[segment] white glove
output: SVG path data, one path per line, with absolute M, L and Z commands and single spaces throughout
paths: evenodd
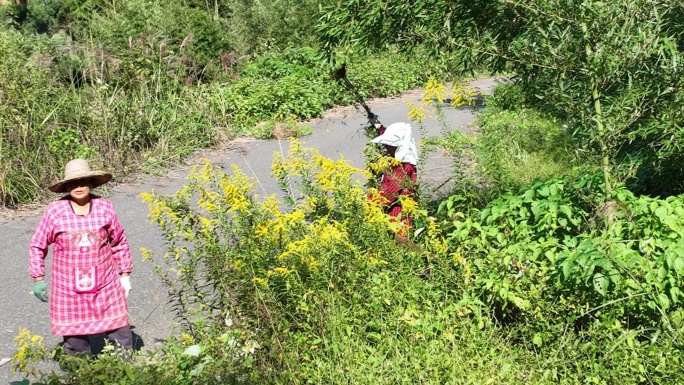
M 125 276 L 121 275 L 120 278 L 121 285 L 123 286 L 125 293 L 125 297 L 127 298 L 131 289 L 131 287 L 130 276 Z

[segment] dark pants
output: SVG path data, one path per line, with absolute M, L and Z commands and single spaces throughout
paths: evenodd
M 64 348 L 67 355 L 91 356 L 91 351 L 89 335 L 78 335 L 76 336 L 64 336 Z M 108 339 L 116 346 L 117 344 L 124 349 L 129 350 L 133 348 L 133 338 L 130 326 L 126 326 L 121 328 L 107 332 L 106 333 Z

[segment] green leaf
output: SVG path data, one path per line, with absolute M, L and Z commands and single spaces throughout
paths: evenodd
M 563 276 L 566 280 L 570 277 L 572 272 L 574 268 L 574 258 L 570 258 L 566 259 L 562 264 L 562 268 Z
M 496 234 L 496 239 L 499 244 L 503 244 L 505 241 L 505 236 L 502 232 L 498 232 L 497 236 Z
M 540 213 L 541 211 L 541 202 L 537 201 L 533 201 L 531 205 L 531 210 L 533 213 L 536 218 Z
M 551 196 L 556 195 L 558 195 L 558 185 L 554 183 L 553 184 L 549 186 L 549 193 Z
M 508 295 L 509 293 L 507 287 L 506 288 L 505 286 L 500 288 L 499 293 L 500 297 L 505 300 L 508 299 Z
M 681 290 L 677 287 L 674 287 L 670 288 L 670 297 L 675 304 L 679 302 L 679 298 L 683 295 L 682 294 Z
M 543 197 L 548 197 L 550 194 L 550 190 L 549 186 L 544 186 L 538 190 L 539 195 Z
M 549 202 L 548 207 L 548 211 L 553 213 L 557 213 L 559 207 L 558 202 L 552 201 L 553 202 Z
M 653 201 L 650 205 L 650 210 L 652 213 L 656 213 L 655 212 L 658 208 L 659 207 L 657 201 Z
M 668 211 L 667 207 L 661 206 L 655 210 L 655 214 L 659 219 L 664 220 L 668 215 Z
M 489 208 L 485 208 L 480 214 L 480 220 L 481 222 L 485 222 L 485 219 L 490 215 L 491 209 Z
M 682 257 L 677 257 L 674 262 L 674 267 L 677 274 L 684 274 L 684 258 Z
M 543 340 L 540 334 L 535 334 L 532 341 L 534 345 L 538 346 L 536 347 L 541 347 L 543 342 Z
M 529 309 L 530 302 L 521 298 L 516 296 L 512 296 L 512 300 L 515 305 L 519 308 L 523 310 L 526 310 L 528 307 Z
M 533 189 L 527 189 L 523 195 L 523 201 L 526 202 L 532 202 L 535 194 Z
M 201 354 L 201 346 L 196 344 L 189 347 L 181 354 L 186 355 L 197 357 Z
M 134 381 L 135 381 L 135 377 L 133 372 L 129 365 L 125 365 L 124 367 L 124 371 L 129 380 Z
M 375 332 L 371 332 L 367 333 L 367 338 L 370 340 L 374 342 L 379 342 L 382 338 L 382 337 L 379 333 Z
M 603 273 L 596 273 L 593 278 L 593 285 L 596 291 L 600 293 L 600 294 L 604 296 L 607 295 L 607 292 L 610 281 L 609 280 Z
M 663 266 L 661 266 L 658 270 L 658 277 L 661 281 L 664 280 L 667 276 L 667 269 Z
M 661 294 L 658 294 L 658 301 L 663 310 L 667 310 L 670 306 L 670 301 L 667 295 L 663 293 L 659 293 Z
M 561 213 L 565 214 L 567 218 L 572 218 L 572 211 L 570 207 L 566 205 L 560 205 L 558 209 Z

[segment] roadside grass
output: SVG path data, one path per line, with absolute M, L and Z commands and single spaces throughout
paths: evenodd
M 137 49 L 136 54 L 114 57 L 94 43 L 77 44 L 60 37 L 40 35 L 28 36 L 10 29 L 0 32 L 0 57 L 8 58 L 0 72 L 0 92 L 3 102 L 0 108 L 0 161 L 0 203 L 8 207 L 45 199 L 44 186 L 61 177 L 62 165 L 71 158 L 82 157 L 89 159 L 94 166 L 111 170 L 118 179 L 136 170 L 160 168 L 179 162 L 193 152 L 239 136 L 266 138 L 306 135 L 308 131 L 294 128 L 293 121 L 321 116 L 324 110 L 335 105 L 356 103 L 355 97 L 330 77 L 329 69 L 318 60 L 314 48 L 293 48 L 255 58 L 251 62 L 239 63 L 220 81 L 187 85 L 176 61 L 178 57 L 173 51 Z M 424 63 L 419 55 L 411 58 L 389 53 L 377 58 L 358 57 L 348 75 L 366 97 L 392 95 L 421 85 L 436 67 Z M 79 67 L 84 75 L 76 84 L 74 78 L 59 78 L 66 43 L 80 55 Z M 267 72 L 253 70 L 261 67 L 275 69 Z M 231 76 L 243 70 L 245 76 Z
M 519 107 L 515 110 L 503 109 L 494 104 L 485 108 L 478 116 L 476 125 L 482 128 L 476 133 L 474 160 L 477 165 L 478 173 L 487 184 L 501 190 L 515 189 L 531 183 L 537 178 L 544 179 L 555 176 L 573 174 L 573 168 L 582 163 L 579 155 L 573 145 L 571 128 L 562 122 L 525 107 Z M 497 100 L 496 92 L 492 99 Z
M 445 200 L 432 202 L 428 205 L 436 210 L 441 204 L 456 207 L 466 214 L 477 208 L 481 208 L 504 192 L 527 186 L 538 180 L 567 175 L 577 175 L 587 156 L 573 145 L 572 131 L 565 123 L 526 106 L 518 85 L 507 83 L 496 85 L 491 95 L 479 95 L 461 85 L 456 85 L 453 95 L 447 95 L 451 101 L 458 100 L 461 107 L 474 107 L 477 100 L 484 106 L 478 110 L 476 121 L 472 124 L 473 134 L 464 134 L 450 126 L 444 119 L 438 103 L 434 112 L 443 125 L 441 135 L 424 138 L 421 144 L 424 152 L 441 151 L 448 153 L 452 160 L 450 173 L 453 177 L 452 194 Z

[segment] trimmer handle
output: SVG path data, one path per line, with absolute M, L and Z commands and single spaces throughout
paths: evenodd
M 370 110 L 371 109 L 367 110 L 367 115 L 369 122 L 373 125 L 377 127 L 381 126 L 381 123 L 378 116 L 370 111 Z

